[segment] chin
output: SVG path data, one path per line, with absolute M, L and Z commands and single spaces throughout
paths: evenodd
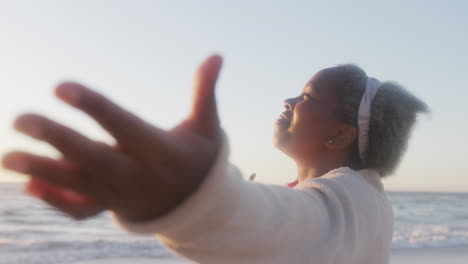
M 282 129 L 277 126 L 276 125 L 273 139 L 273 145 L 279 150 L 287 154 L 287 148 L 290 137 L 290 134 L 289 134 L 287 129 Z

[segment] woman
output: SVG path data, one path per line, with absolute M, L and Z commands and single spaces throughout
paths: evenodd
M 275 146 L 296 161 L 298 172 L 298 185 L 294 188 L 264 185 L 243 180 L 238 170 L 228 165 L 228 142 L 221 130 L 216 110 L 214 87 L 222 62 L 220 56 L 212 56 L 201 65 L 196 75 L 193 108 L 187 119 L 170 131 L 164 131 L 148 124 L 114 104 L 102 96 L 78 84 L 64 83 L 55 90 L 59 98 L 91 116 L 117 140 L 116 147 L 95 142 L 77 132 L 41 116 L 29 114 L 19 117 L 15 123 L 16 129 L 35 138 L 49 143 L 63 153 L 63 159 L 56 160 L 23 152 L 8 153 L 3 160 L 3 167 L 32 176 L 26 188 L 30 193 L 78 219 L 93 216 L 107 209 L 112 210 L 117 221 L 125 228 L 133 232 L 156 235 L 167 247 L 192 260 L 203 263 L 388 263 L 391 245 L 393 219 L 391 206 L 385 196 L 380 178 L 392 173 L 405 149 L 407 140 L 417 113 L 427 111 L 426 105 L 397 85 L 390 83 L 381 83 L 369 77 L 356 66 L 347 65 L 321 70 L 307 83 L 300 95 L 285 101 L 285 111 L 275 124 Z

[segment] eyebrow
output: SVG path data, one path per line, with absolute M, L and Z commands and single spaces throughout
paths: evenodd
M 308 90 L 309 89 L 315 92 L 319 95 L 321 95 L 321 91 L 322 91 L 320 86 L 315 83 L 312 86 L 312 81 L 310 82 L 306 85 L 306 89 L 304 90 Z

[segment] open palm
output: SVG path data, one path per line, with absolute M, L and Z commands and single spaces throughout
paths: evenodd
M 122 218 L 133 221 L 144 221 L 160 216 L 176 206 L 194 190 L 208 172 L 216 156 L 221 143 L 221 131 L 218 118 L 214 91 L 216 82 L 222 63 L 221 57 L 214 55 L 205 60 L 198 69 L 195 79 L 193 105 L 192 110 L 186 119 L 173 129 L 166 131 L 153 126 L 121 108 L 103 96 L 76 83 L 63 83 L 56 88 L 57 97 L 74 107 L 84 112 L 94 119 L 115 138 L 117 145 L 111 146 L 91 140 L 78 132 L 37 114 L 24 114 L 15 121 L 15 128 L 21 132 L 48 143 L 61 152 L 63 157 L 58 160 L 18 151 L 7 153 L 2 159 L 3 167 L 31 176 L 26 188 L 31 194 L 45 201 L 77 219 L 81 219 L 95 215 L 109 208 Z

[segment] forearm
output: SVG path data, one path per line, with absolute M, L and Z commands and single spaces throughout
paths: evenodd
M 231 257 L 241 263 L 242 256 L 249 256 L 250 262 L 253 255 L 258 262 L 264 262 L 273 257 L 285 256 L 285 254 L 297 254 L 297 250 L 303 250 L 307 241 L 307 247 L 313 246 L 313 236 L 318 242 L 326 229 L 328 215 L 326 209 L 317 194 L 295 190 L 279 186 L 272 186 L 249 182 L 245 181 L 237 171 L 229 168 L 227 142 L 225 142 L 214 166 L 207 177 L 201 185 L 185 202 L 165 216 L 157 220 L 145 223 L 131 223 L 120 221 L 123 226 L 130 231 L 148 234 L 156 234 L 163 243 L 178 253 L 201 262 L 212 262 L 220 256 L 227 258 Z

